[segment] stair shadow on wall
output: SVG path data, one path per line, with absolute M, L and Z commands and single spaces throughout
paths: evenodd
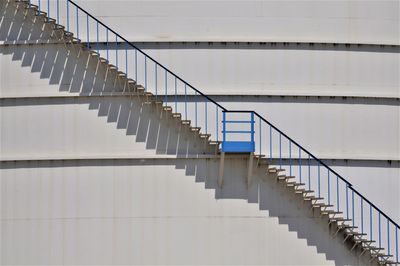
M 280 224 L 287 225 L 290 231 L 296 232 L 299 238 L 307 240 L 307 244 L 316 247 L 318 252 L 326 254 L 327 259 L 334 260 L 337 265 L 358 264 L 357 257 L 350 255 L 348 249 L 337 239 L 333 241 L 329 233 L 327 222 L 319 217 L 315 218 L 307 205 L 272 179 L 265 175 L 266 168 L 262 167 L 256 169 L 251 186 L 248 189 L 244 179 L 247 169 L 247 158 L 227 158 L 224 187 L 220 188 L 217 183 L 219 159 L 200 160 L 186 159 L 184 158 L 201 154 L 213 154 L 204 141 L 197 137 L 177 121 L 170 118 L 166 119 L 165 115 L 153 105 L 143 103 L 144 98 L 136 96 L 119 96 L 125 91 L 114 75 L 98 62 L 97 58 L 93 57 L 72 45 L 66 45 L 61 43 L 49 45 L 25 45 L 17 46 L 13 45 L 1 47 L 0 55 L 12 55 L 12 61 L 21 61 L 21 67 L 30 67 L 32 73 L 40 73 L 40 78 L 48 80 L 50 85 L 57 85 L 60 93 L 70 93 L 80 97 L 53 98 L 50 104 L 87 104 L 91 110 L 98 110 L 98 116 L 107 117 L 107 122 L 116 124 L 117 129 L 125 130 L 127 135 L 135 136 L 137 142 L 142 142 L 146 144 L 146 148 L 153 150 L 158 154 L 166 154 L 175 155 L 181 159 L 169 161 L 178 169 L 184 169 L 187 176 L 195 176 L 196 182 L 204 182 L 205 188 L 215 190 L 215 199 L 239 199 L 246 200 L 250 203 L 258 203 L 260 210 L 267 210 L 270 217 L 278 217 Z M 39 30 L 42 24 L 21 17 L 9 7 L 2 9 L 3 17 L 12 19 L 3 19 L 0 25 L 0 39 L 11 43 L 17 40 L 45 40 L 49 38 L 49 34 L 41 34 Z M 1 106 L 48 104 L 49 100 L 41 98 L 27 98 L 23 100 L 3 100 Z M 127 160 L 103 160 L 102 165 L 109 163 L 116 166 L 135 162 Z M 40 162 L 36 167 L 56 167 L 64 164 L 63 162 L 53 163 Z M 31 166 L 28 162 L 17 162 L 11 168 Z M 87 164 L 94 163 L 87 160 Z M 75 165 L 81 165 L 78 161 Z

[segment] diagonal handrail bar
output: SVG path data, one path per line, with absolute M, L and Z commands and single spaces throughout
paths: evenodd
M 71 0 L 66 0 L 69 2 L 93 19 L 108 30 L 117 36 L 122 40 L 130 45 L 135 49 L 144 55 L 144 56 L 152 61 L 170 74 L 175 77 L 180 81 L 188 86 L 205 98 L 216 105 L 220 108 L 225 111 L 227 109 L 209 97 L 184 80 L 176 74 L 163 65 L 132 43 L 123 37 L 92 15 L 85 10 L 73 1 Z

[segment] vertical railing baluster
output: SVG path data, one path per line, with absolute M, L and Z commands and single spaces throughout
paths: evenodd
M 99 54 L 99 24 L 97 20 L 96 22 L 96 45 L 98 56 Z
M 349 219 L 349 210 L 348 195 L 348 184 L 346 184 L 346 219 Z
M 177 104 L 177 79 L 175 75 L 175 85 L 174 83 L 175 88 L 173 89 L 175 89 L 174 94 L 175 92 L 175 112 L 178 113 Z
M 59 17 L 59 0 L 57 0 L 56 4 L 57 16 L 57 24 L 61 24 Z
M 41 9 L 41 0 L 38 0 L 38 11 L 40 15 Z
M 207 107 L 207 100 L 205 97 L 205 134 L 208 134 L 208 122 Z
M 145 84 L 145 88 L 144 89 L 146 93 L 148 89 L 147 82 L 147 56 L 144 55 L 144 76 Z
M 328 205 L 330 205 L 330 201 L 331 203 L 330 198 L 330 172 L 328 168 L 327 172 L 328 178 L 327 182 L 328 180 L 327 184 L 328 182 Z
M 108 34 L 108 28 L 106 28 L 106 58 L 108 64 L 109 61 L 109 49 Z
M 89 34 L 89 16 L 90 15 L 86 14 L 86 18 L 87 30 L 87 48 L 90 49 L 90 44 L 89 37 L 90 39 Z
M 116 65 L 116 70 L 118 71 L 119 66 L 118 57 L 118 45 L 119 47 L 118 41 L 118 37 L 116 34 L 115 39 L 115 49 Z
M 378 231 L 379 237 L 378 235 L 379 239 L 379 248 L 383 247 L 382 246 L 381 243 L 381 214 L 379 210 L 378 211 Z
M 47 19 L 49 22 L 50 16 L 50 0 L 47 0 Z
M 302 182 L 302 170 L 301 172 L 302 168 L 301 153 L 301 148 L 299 147 L 298 149 L 299 153 L 298 151 L 299 157 L 299 178 L 301 184 Z
M 254 143 L 254 138 L 255 130 L 254 126 L 255 128 L 254 113 L 255 112 L 251 112 L 251 131 L 250 129 L 251 133 L 251 142 Z
M 363 198 L 360 198 L 360 200 L 361 204 L 360 202 L 361 207 L 360 205 L 361 209 L 360 213 L 361 217 L 361 231 L 362 235 L 364 232 L 364 228 L 363 215 Z
M 77 40 L 81 39 L 79 37 L 79 11 L 77 5 L 76 7 L 76 24 Z
M 185 120 L 187 120 L 187 86 L 185 82 L 184 86 L 185 96 Z
M 198 127 L 197 120 L 197 91 L 195 91 L 194 104 L 195 102 L 195 125 L 196 129 Z
M 272 127 L 270 124 L 270 131 L 269 129 L 270 133 L 270 160 L 272 163 Z
M 311 190 L 311 164 L 310 166 L 311 162 L 310 153 L 309 155 L 308 153 L 308 189 Z
M 318 160 L 318 169 L 317 167 L 318 173 L 318 197 L 321 198 L 321 194 L 320 183 L 320 163 Z
M 169 105 L 168 104 L 168 100 L 167 95 L 168 86 L 167 82 L 168 84 L 167 75 L 167 70 L 165 70 L 165 94 L 164 98 L 165 106 Z
M 372 241 L 373 235 L 373 231 L 372 227 L 373 229 L 372 225 L 373 223 L 372 216 L 372 205 L 370 205 L 370 240 Z
M 388 254 L 390 257 L 390 232 L 389 223 L 389 219 L 387 219 L 387 228 L 388 242 Z
M 399 263 L 399 257 L 398 242 L 398 233 L 399 227 L 398 229 L 396 225 L 395 230 L 396 230 L 395 233 L 395 239 L 396 243 L 395 241 L 396 247 L 396 263 Z
M 279 159 L 280 169 L 282 169 L 282 155 L 281 151 L 282 153 L 281 144 L 281 133 L 279 133 Z
M 218 119 L 219 121 L 218 116 L 218 105 L 214 105 L 216 106 L 216 140 L 218 143 L 219 139 L 219 128 L 218 130 L 219 125 L 218 127 L 219 122 Z
M 355 213 L 354 198 L 354 190 L 352 190 L 352 224 L 354 228 L 355 225 Z
M 292 176 L 292 164 L 291 149 L 291 140 L 289 140 L 289 175 Z
M 337 199 L 336 197 L 337 205 L 337 211 L 338 213 L 340 208 L 339 206 L 340 202 L 339 189 L 339 178 L 336 174 L 336 195 Z
M 261 161 L 262 151 L 262 124 L 260 116 L 259 118 L 259 152 L 260 158 L 259 158 Z
M 227 141 L 226 140 L 226 112 L 224 111 L 222 111 L 223 116 L 222 120 L 223 118 L 222 122 L 223 126 L 222 132 L 223 134 L 222 138 L 223 136 L 223 142 Z
M 157 63 L 155 63 L 155 87 L 156 101 L 158 98 L 158 80 L 157 67 Z
M 126 76 L 128 79 L 128 44 L 129 43 L 125 42 L 125 70 Z
M 137 60 L 138 62 L 137 58 L 138 60 L 137 55 L 137 49 L 135 49 L 135 83 L 137 87 L 138 83 L 138 67 Z
M 66 1 L 66 12 L 67 28 L 68 33 L 70 31 L 69 24 L 70 26 L 69 19 L 69 1 Z M 39 1 L 39 6 L 40 4 L 40 0 Z M 39 9 L 40 11 L 40 6 Z

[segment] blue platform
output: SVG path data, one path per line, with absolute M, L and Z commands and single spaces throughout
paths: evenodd
M 237 153 L 246 153 L 255 152 L 254 129 L 254 114 L 251 112 L 248 113 L 250 119 L 240 120 L 227 120 L 226 115 L 228 113 L 232 114 L 233 112 L 223 112 L 223 121 L 222 119 L 223 127 L 222 131 L 223 135 L 222 147 L 221 148 L 222 152 Z M 250 138 L 250 141 L 228 141 L 227 139 L 230 134 L 241 135 L 241 138 Z M 241 124 L 244 126 L 239 129 L 233 130 L 227 130 L 228 125 L 232 125 L 233 124 Z
M 254 152 L 255 150 L 255 142 L 249 141 L 225 141 L 223 142 L 222 143 L 222 151 L 225 152 L 235 153 Z

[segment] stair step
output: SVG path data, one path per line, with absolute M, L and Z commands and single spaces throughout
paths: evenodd
M 108 64 L 108 68 L 110 68 L 112 70 L 117 70 L 117 67 L 116 66 L 112 64 Z
M 122 72 L 123 71 L 118 71 L 118 76 L 121 77 L 126 77 L 126 73 Z
M 190 130 L 196 132 L 200 131 L 201 128 L 199 127 L 191 127 Z
M 191 124 L 191 120 L 182 120 L 182 122 L 181 120 L 182 124 L 186 125 L 190 125 Z
M 275 167 L 271 168 L 269 168 L 268 171 L 270 173 L 276 173 L 285 171 L 285 169 L 279 169 Z
M 170 106 L 163 106 L 163 110 L 166 111 L 171 111 L 172 109 L 172 107 Z
M 136 81 L 130 78 L 128 78 L 127 81 L 129 84 L 136 84 Z
M 222 142 L 218 141 L 209 141 L 209 144 L 212 145 L 218 145 Z
M 172 113 L 172 116 L 175 118 L 181 118 L 182 114 L 181 116 L 181 113 Z
M 200 134 L 200 138 L 203 138 L 207 139 L 212 135 L 210 134 Z
M 286 185 L 289 186 L 296 187 L 305 185 L 305 183 L 290 182 L 287 182 Z
M 310 190 L 305 190 L 304 189 L 303 194 L 308 194 L 313 193 L 316 191 Z
M 293 176 L 279 175 L 277 177 L 278 180 L 283 180 L 294 179 L 297 178 Z

